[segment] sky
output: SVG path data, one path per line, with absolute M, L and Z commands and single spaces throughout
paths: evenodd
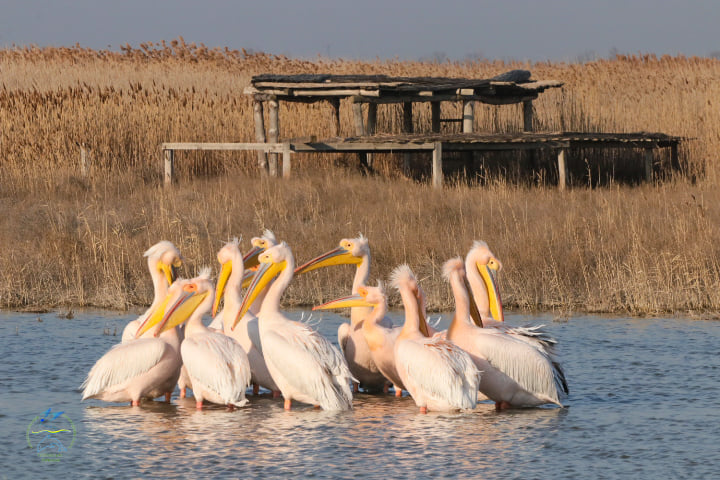
M 43 46 L 74 46 L 115 50 L 127 43 L 134 47 L 144 42 L 170 41 L 182 36 L 187 43 L 202 43 L 209 47 L 228 47 L 308 59 L 320 56 L 345 59 L 458 60 L 476 58 L 529 61 L 577 61 L 609 56 L 615 53 L 700 56 L 720 56 L 720 0 L 492 0 L 416 0 L 412 1 L 376 0 L 198 0 L 0 0 L 0 47 L 32 45 Z

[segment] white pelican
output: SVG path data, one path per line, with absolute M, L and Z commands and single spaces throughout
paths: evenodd
M 170 394 L 179 378 L 182 362 L 180 354 L 180 336 L 176 328 L 164 331 L 158 336 L 158 328 L 152 328 L 164 314 L 168 296 L 164 298 L 155 309 L 138 333 L 138 338 L 132 341 L 115 345 L 95 363 L 81 387 L 83 388 L 82 399 L 94 398 L 110 402 L 131 402 L 133 406 L 138 406 L 142 398 L 152 399 L 165 394 L 166 401 L 170 402 Z
M 554 349 L 557 341 L 543 329 L 543 325 L 518 327 L 512 327 L 504 323 L 504 313 L 496 276 L 502 268 L 502 264 L 493 254 L 486 243 L 482 241 L 475 241 L 465 259 L 465 273 L 470 293 L 471 302 L 470 307 L 476 307 L 476 311 L 482 322 L 477 325 L 482 328 L 496 328 L 519 339 L 543 351 L 554 355 Z M 564 390 L 568 389 L 563 378 Z M 558 367 L 558 371 L 562 374 L 562 369 Z
M 273 232 L 266 228 L 261 237 L 252 237 L 251 242 L 252 248 L 243 257 L 244 272 L 241 285 L 244 289 L 249 285 L 258 267 L 258 256 L 268 248 L 277 244 L 276 238 Z M 220 331 L 224 331 L 223 320 L 222 316 L 217 316 L 214 311 L 213 316 L 215 317 L 208 327 Z M 255 302 L 250 309 L 250 313 L 256 315 L 263 298 L 266 292 L 260 292 Z
M 169 299 L 165 314 L 160 321 L 159 332 L 174 328 L 187 321 L 184 339 L 181 346 L 182 359 L 191 380 L 197 409 L 203 409 L 203 400 L 232 407 L 246 405 L 245 390 L 250 383 L 251 374 L 247 355 L 241 346 L 233 339 L 220 332 L 210 329 L 202 323 L 202 316 L 211 311 L 214 299 L 214 289 L 209 277 L 209 269 L 205 269 L 195 279 L 178 281 L 169 290 Z
M 252 374 L 253 393 L 257 395 L 259 385 L 272 391 L 274 395 L 279 395 L 279 391 L 271 376 L 262 353 L 257 317 L 250 312 L 246 313 L 241 319 L 236 328 L 232 328 L 242 303 L 241 288 L 244 277 L 244 259 L 238 245 L 239 241 L 235 239 L 227 244 L 217 253 L 217 258 L 222 267 L 217 284 L 215 301 L 213 305 L 213 316 L 222 320 L 222 333 L 231 337 L 240 344 L 247 354 Z M 218 315 L 218 309 L 221 299 L 224 299 L 224 308 Z
M 178 249 L 171 242 L 163 240 L 149 248 L 144 254 L 147 259 L 148 268 L 152 279 L 154 290 L 154 298 L 152 303 L 148 310 L 136 319 L 128 323 L 124 328 L 121 339 L 122 343 L 135 339 L 137 332 L 141 325 L 151 314 L 165 297 L 167 293 L 168 287 L 176 279 L 176 269 L 182 265 L 182 257 Z
M 381 285 L 377 287 L 359 286 L 356 294 L 334 300 L 313 308 L 312 310 L 363 307 L 369 307 L 373 309 L 361 323 L 361 331 L 364 336 L 374 363 L 383 375 L 395 385 L 395 396 L 402 396 L 403 383 L 396 370 L 394 348 L 395 342 L 402 328 L 398 326 L 388 328 L 382 325 L 381 321 L 387 313 L 387 300 Z
M 420 315 L 418 300 L 414 292 L 417 282 L 408 265 L 402 265 L 393 271 L 391 276 L 393 285 L 400 292 L 405 310 L 405 322 L 395 344 L 396 371 L 423 414 L 429 410 L 446 411 L 472 409 L 476 406 L 480 373 L 468 354 L 452 342 L 439 336 L 427 337 L 427 326 Z
M 564 382 L 564 375 L 551 354 L 498 328 L 480 328 L 476 323 L 482 320 L 472 318 L 470 297 L 464 281 L 465 271 L 462 258 L 448 260 L 443 267 L 443 273 L 450 283 L 456 303 L 456 310 L 447 333 L 447 338 L 468 352 L 482 374 L 479 390 L 496 403 L 497 408 L 536 406 L 551 403 L 561 406 L 560 397 Z
M 353 381 L 353 392 L 358 392 L 360 386 L 369 391 L 387 390 L 387 380 L 373 360 L 370 350 L 362 330 L 363 321 L 372 311 L 372 307 L 362 306 L 353 306 L 351 310 L 350 324 L 342 323 L 338 329 L 338 341 L 354 379 L 359 380 L 359 385 Z M 356 239 L 342 239 L 338 247 L 315 258 L 296 269 L 295 274 L 305 273 L 315 269 L 334 265 L 353 264 L 357 266 L 352 288 L 352 293 L 357 294 L 360 287 L 366 285 L 368 280 L 370 267 L 370 251 L 367 238 L 360 234 Z M 388 318 L 383 317 L 378 320 L 384 328 L 392 328 L 392 321 Z M 400 391 L 399 387 L 396 392 Z
M 262 253 L 259 258 L 260 266 L 245 296 L 233 329 L 245 314 L 257 296 L 272 280 L 276 279 L 269 288 L 258 313 L 259 329 L 263 354 L 272 377 L 283 395 L 285 409 L 291 409 L 292 400 L 313 404 L 327 410 L 348 410 L 352 408 L 351 375 L 343 356 L 327 339 L 301 322 L 292 321 L 279 311 L 280 298 L 292 279 L 295 262 L 290 248 L 283 242 Z

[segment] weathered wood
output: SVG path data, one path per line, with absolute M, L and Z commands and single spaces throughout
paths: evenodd
M 671 170 L 675 171 L 679 171 L 680 170 L 680 166 L 678 154 L 678 143 L 674 143 L 670 146 L 671 152 Z
M 646 148 L 644 151 L 644 160 L 645 180 L 649 183 L 653 182 L 653 148 Z
M 269 109 L 269 117 L 268 140 L 271 143 L 277 143 L 279 138 L 279 103 L 277 99 L 268 101 Z M 278 157 L 277 153 L 270 153 L 268 157 L 269 171 L 269 175 L 272 177 L 278 177 Z
M 174 176 L 174 150 L 163 150 L 164 164 L 164 184 L 169 187 L 172 184 Z
M 336 98 L 330 100 L 330 104 L 332 105 L 333 111 L 333 121 L 334 135 L 339 137 L 341 128 L 340 119 L 340 100 Z
M 523 100 L 523 132 L 534 132 L 533 123 L 533 111 L 532 100 Z
M 369 103 L 368 106 L 366 129 L 366 135 L 375 135 L 376 131 L 377 123 L 377 104 Z M 366 157 L 366 162 L 369 168 L 372 168 L 373 164 L 373 158 L 372 154 L 368 153 Z
M 463 133 L 472 133 L 474 125 L 474 102 L 470 100 L 464 100 L 463 103 Z
M 362 103 L 353 103 L 352 105 L 354 125 L 355 135 L 360 136 L 364 136 L 366 132 L 365 131 L 364 123 L 363 118 Z
M 264 143 L 266 140 L 264 122 L 264 113 L 263 102 L 256 99 L 253 100 L 253 110 L 255 129 L 255 134 L 256 142 L 260 143 Z M 258 166 L 262 174 L 267 173 L 268 167 L 267 156 L 266 152 L 258 150 L 257 154 Z
M 441 115 L 441 102 L 431 102 L 431 131 L 436 133 L 440 133 Z
M 442 160 L 442 143 L 437 141 L 434 145 L 432 156 L 432 179 L 433 187 L 438 189 L 443 187 L 443 183 Z
M 557 159 L 558 169 L 558 190 L 564 190 L 566 187 L 568 176 L 568 172 L 566 160 L 566 149 L 558 149 Z
M 269 152 L 282 153 L 288 144 L 284 143 L 209 143 L 187 142 L 181 143 L 165 143 L 161 144 L 162 150 L 200 150 L 205 151 L 209 150 L 230 151 L 242 151 L 257 150 L 265 152 Z
M 338 89 L 336 90 L 291 90 L 287 93 L 297 96 L 313 96 L 317 95 L 326 96 L 332 96 L 345 97 L 357 95 L 359 96 L 374 97 L 380 97 L 380 92 L 375 90 L 357 89 Z
M 291 151 L 288 144 L 286 145 L 283 151 L 282 176 L 286 179 L 290 177 L 291 173 Z

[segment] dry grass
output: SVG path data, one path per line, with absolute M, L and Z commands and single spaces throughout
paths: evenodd
M 720 109 L 713 104 L 720 95 L 720 62 L 714 59 L 634 57 L 580 64 L 478 62 L 456 63 L 309 61 L 186 45 L 180 40 L 173 45 L 150 45 L 117 53 L 77 49 L 24 49 L 0 51 L 0 147 L 0 238 L 6 247 L 0 253 L 0 307 L 11 308 L 69 305 L 87 305 L 118 308 L 148 303 L 152 291 L 141 253 L 160 238 L 175 242 L 188 260 L 185 275 L 192 275 L 201 265 L 215 265 L 214 255 L 225 239 L 242 234 L 246 240 L 269 227 L 292 246 L 299 262 L 336 245 L 339 239 L 362 232 L 370 238 L 373 255 L 373 278 L 382 278 L 399 263 L 408 262 L 422 279 L 433 309 L 450 308 L 450 294 L 440 275 L 441 264 L 450 256 L 464 253 L 474 239 L 485 239 L 506 266 L 501 278 L 505 303 L 518 308 L 645 313 L 717 310 L 720 306 L 719 196 Z M 542 187 L 548 179 L 540 171 L 531 189 L 498 174 L 484 179 L 482 188 L 461 183 L 437 193 L 426 185 L 400 179 L 393 156 L 381 156 L 380 171 L 388 177 L 362 178 L 339 157 L 297 156 L 298 175 L 289 182 L 258 178 L 253 154 L 184 153 L 179 161 L 180 185 L 169 192 L 160 188 L 159 143 L 166 141 L 247 141 L 254 138 L 251 107 L 242 90 L 253 74 L 322 72 L 469 77 L 488 77 L 513 68 L 530 68 L 535 78 L 564 80 L 564 89 L 545 93 L 534 103 L 540 130 L 657 131 L 696 138 L 681 148 L 681 160 L 696 183 L 680 180 L 631 188 L 610 180 L 605 188 L 562 191 Z M 286 296 L 290 304 L 314 303 L 347 292 L 352 267 L 312 273 L 296 280 Z M 310 106 L 283 105 L 281 131 L 282 136 L 331 135 L 330 106 L 322 104 Z M 477 129 L 512 131 L 521 129 L 519 106 L 477 108 Z M 393 106 L 379 109 L 379 130 L 398 131 L 400 115 Z M 92 162 L 89 178 L 78 175 L 79 142 L 90 146 Z M 416 120 L 429 128 L 430 112 L 418 107 Z M 350 108 L 343 107 L 341 120 L 350 135 Z M 447 105 L 443 116 L 460 116 Z

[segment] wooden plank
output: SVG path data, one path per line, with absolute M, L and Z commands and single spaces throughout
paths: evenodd
M 523 100 L 523 132 L 534 132 L 533 123 L 533 113 L 532 100 Z
M 356 152 L 360 151 L 377 152 L 429 151 L 435 149 L 435 143 L 431 142 L 421 143 L 404 143 L 382 142 L 373 143 L 369 142 L 337 142 L 328 141 L 324 142 L 302 143 L 292 143 L 291 147 L 294 152 Z
M 168 186 L 172 185 L 174 174 L 174 150 L 163 150 L 164 162 L 164 185 Z
M 282 153 L 286 143 L 222 143 L 200 142 L 179 142 L 177 143 L 165 143 L 161 144 L 161 150 L 180 150 L 189 151 L 193 150 L 208 151 L 216 150 L 219 151 L 243 151 L 258 150 L 268 152 Z
M 441 189 L 443 185 L 442 158 L 442 143 L 437 141 L 434 145 L 432 156 L 432 177 L 433 187 L 437 189 Z
M 312 90 L 291 90 L 291 94 L 294 96 L 320 96 L 324 97 L 339 96 L 350 96 L 357 95 L 371 97 L 380 97 L 380 92 L 375 90 L 357 89 L 335 89 L 333 90 L 324 90 L 320 91 Z

